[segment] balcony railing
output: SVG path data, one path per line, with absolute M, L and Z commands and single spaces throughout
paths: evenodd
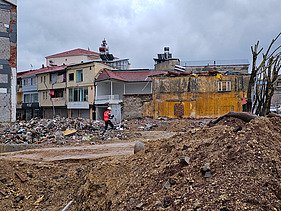
M 99 104 L 114 103 L 119 103 L 121 100 L 119 95 L 99 95 L 95 97 L 95 104 Z

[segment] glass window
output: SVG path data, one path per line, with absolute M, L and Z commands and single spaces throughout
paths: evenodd
M 50 82 L 51 84 L 55 84 L 57 81 L 57 73 L 53 73 L 52 75 L 51 73 Z
M 72 102 L 83 102 L 88 101 L 88 88 L 86 87 L 81 87 L 79 88 L 70 88 L 69 91 L 69 101 Z
M 38 102 L 38 93 L 34 93 L 33 95 L 32 93 L 32 102 Z
M 83 70 L 77 70 L 76 73 L 76 82 L 82 82 L 83 80 Z
M 74 79 L 74 73 L 70 73 L 69 76 L 69 81 L 73 81 Z
M 30 103 L 31 102 L 30 95 L 31 94 L 25 94 L 24 97 L 24 103 Z

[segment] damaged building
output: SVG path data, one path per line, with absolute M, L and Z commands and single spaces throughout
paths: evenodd
M 248 80 L 248 75 L 228 75 L 217 72 L 212 72 L 196 74 L 169 72 L 165 74 L 151 77 L 153 84 L 152 100 L 150 108 L 153 108 L 150 112 L 154 118 L 162 117 L 177 118 L 209 118 L 217 117 L 231 111 L 239 112 L 243 110 L 243 106 L 245 103 Z
M 11 122 L 16 120 L 16 72 L 17 50 L 17 5 L 16 1 L 8 0 L 0 0 L 0 112 L 0 122 Z

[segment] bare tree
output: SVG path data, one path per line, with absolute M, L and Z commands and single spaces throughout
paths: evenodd
M 254 45 L 256 46 L 251 46 L 252 56 L 252 70 L 249 82 L 247 93 L 247 111 L 255 114 L 261 116 L 267 115 L 270 111 L 271 100 L 274 93 L 274 86 L 277 81 L 281 66 L 281 50 L 280 52 L 281 45 L 277 46 L 274 50 L 274 45 L 280 36 L 281 34 L 280 32 L 272 41 L 269 46 L 265 53 L 262 53 L 263 50 L 263 48 L 259 49 L 259 41 Z M 260 63 L 258 65 L 258 60 L 261 52 L 262 56 Z

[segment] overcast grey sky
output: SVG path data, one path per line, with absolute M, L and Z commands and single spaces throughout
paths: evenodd
M 173 56 L 182 60 L 233 59 L 239 59 L 243 58 L 251 60 L 250 46 L 260 40 L 262 46 L 266 46 L 281 30 L 281 0 L 275 0 L 79 0 L 23 0 L 18 2 L 18 71 L 30 69 L 30 63 L 35 68 L 40 68 L 45 61 L 45 56 L 77 48 L 82 48 L 97 51 L 103 38 L 107 40 L 110 52 L 120 58 L 129 58 L 133 67 L 153 68 L 154 63 L 153 58 L 158 53 L 162 53 L 164 46 L 169 46 Z

